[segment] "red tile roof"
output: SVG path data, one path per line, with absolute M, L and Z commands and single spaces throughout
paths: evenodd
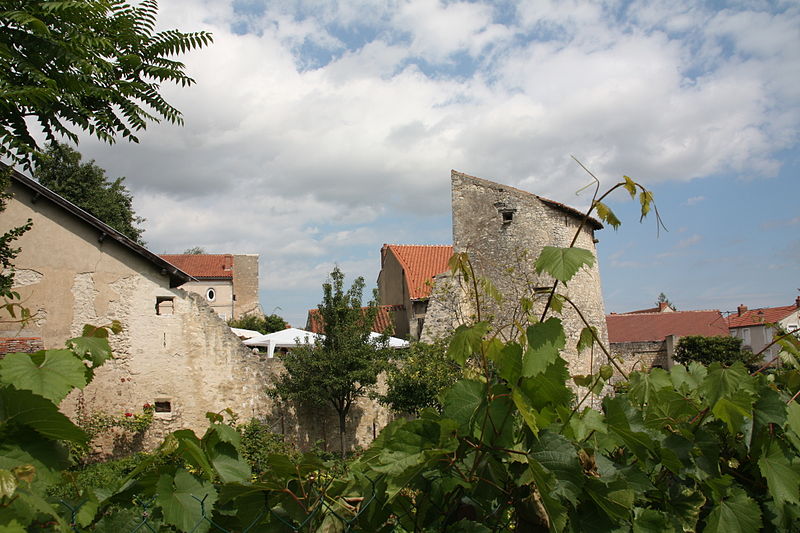
M 448 270 L 448 263 L 453 254 L 453 247 L 449 245 L 393 245 L 385 244 L 383 252 L 391 251 L 398 260 L 403 268 L 410 299 L 414 300 L 429 298 L 434 277 Z
M 378 307 L 378 312 L 373 323 L 372 331 L 382 333 L 388 330 L 390 334 L 394 332 L 394 323 L 392 319 L 392 313 L 398 311 L 404 311 L 405 305 L 382 305 Z M 316 333 L 324 334 L 324 325 L 319 314 L 319 309 L 309 309 L 306 326 L 306 330 Z M 365 312 L 369 307 L 363 307 L 361 312 Z
M 176 254 L 174 255 L 160 255 L 160 257 L 172 264 L 181 270 L 196 278 L 203 279 L 232 279 L 233 255 L 229 254 Z
M 727 319 L 729 329 L 730 328 L 745 327 L 761 325 L 768 323 L 776 323 L 785 318 L 792 313 L 798 311 L 798 306 L 794 305 L 786 306 L 763 308 L 749 310 L 745 308 L 741 314 L 737 313 L 730 315 Z
M 642 314 L 647 313 L 670 312 L 674 312 L 674 309 L 664 302 L 665 303 L 660 303 L 657 307 L 645 309 L 640 310 L 630 311 L 624 314 Z
M 685 336 L 690 335 L 713 336 L 728 336 L 728 327 L 725 319 L 718 310 L 705 310 L 701 311 L 684 311 L 653 313 L 613 314 L 606 316 L 609 343 L 655 341 L 662 341 L 669 335 Z
M 0 337 L 0 355 L 11 353 L 33 353 L 44 349 L 42 339 L 38 337 Z

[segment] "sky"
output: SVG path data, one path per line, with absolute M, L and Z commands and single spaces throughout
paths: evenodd
M 114 177 L 125 176 L 138 214 L 146 218 L 144 238 L 152 252 L 173 254 L 198 245 L 210 253 L 260 253 L 261 302 L 265 313 L 277 312 L 295 326 L 304 327 L 307 310 L 319 304 L 322 284 L 335 264 L 351 279 L 364 275 L 369 288 L 376 284 L 382 244 L 451 244 L 450 169 L 520 188 L 578 208 L 588 207 L 590 193 L 575 194 L 591 179 L 571 158 L 580 159 L 608 188 L 626 174 L 651 189 L 667 231 L 659 231 L 652 216 L 639 224 L 638 206 L 623 193 L 608 201 L 623 226 L 599 232 L 598 254 L 607 313 L 652 307 L 661 291 L 681 310 L 791 305 L 800 292 L 800 5 L 795 1 L 523 1 L 339 1 L 183 0 L 160 3 L 159 27 L 213 32 L 213 46 L 181 56 L 196 84 L 190 87 L 163 86 L 165 98 L 184 113 L 185 125 L 153 124 L 139 136 L 141 143 L 108 145 L 84 136 L 78 149 Z

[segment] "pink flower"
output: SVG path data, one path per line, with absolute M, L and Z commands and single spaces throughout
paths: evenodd
M 133 415 L 132 413 L 128 412 L 124 413 L 124 416 L 127 417 L 132 417 Z
M 150 409 L 151 407 L 152 406 L 148 403 L 146 403 L 143 405 L 143 409 Z

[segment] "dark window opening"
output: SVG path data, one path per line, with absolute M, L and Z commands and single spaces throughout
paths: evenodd
M 160 413 L 168 413 L 172 412 L 171 405 L 171 401 L 156 401 L 154 405 L 155 412 Z
M 507 211 L 508 212 L 503 212 L 502 215 L 503 222 L 511 222 L 513 219 L 513 212 Z
M 155 310 L 157 315 L 169 315 L 174 314 L 174 297 L 158 296 L 156 298 Z

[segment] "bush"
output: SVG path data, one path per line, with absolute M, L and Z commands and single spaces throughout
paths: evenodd
M 251 466 L 254 474 L 265 472 L 270 454 L 278 454 L 293 455 L 297 453 L 292 445 L 284 441 L 284 435 L 272 431 L 269 425 L 256 419 L 251 419 L 247 424 L 236 426 L 241 436 L 241 455 Z
M 741 340 L 735 337 L 717 336 L 713 337 L 693 336 L 687 336 L 680 339 L 676 348 L 674 356 L 675 361 L 682 364 L 687 364 L 691 362 L 697 362 L 707 366 L 714 362 L 718 362 L 726 366 L 730 366 L 736 362 L 748 363 L 753 357 L 753 353 L 741 349 Z

